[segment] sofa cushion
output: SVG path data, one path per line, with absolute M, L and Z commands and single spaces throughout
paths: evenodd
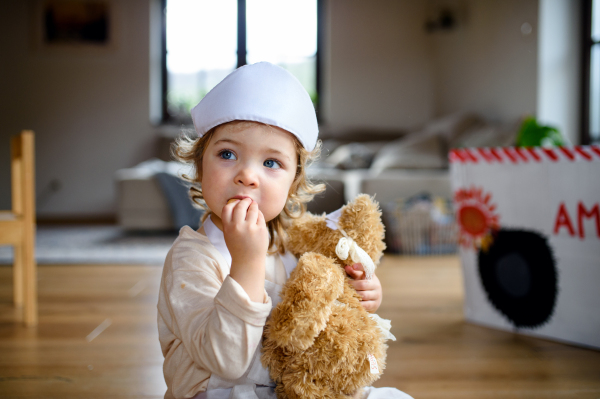
M 172 218 L 176 229 L 180 229 L 187 225 L 195 230 L 199 228 L 200 224 L 200 219 L 203 215 L 204 211 L 196 207 L 193 203 L 189 195 L 190 183 L 175 175 L 165 172 L 160 172 L 155 174 L 155 178 L 157 179 L 171 211 Z
M 450 148 L 464 148 L 487 147 L 498 147 L 515 146 L 516 138 L 519 127 L 519 122 L 505 125 L 491 124 L 473 128 L 465 132 L 448 143 Z
M 486 125 L 486 122 L 478 116 L 474 114 L 462 112 L 457 112 L 434 120 L 426 124 L 419 133 L 420 136 L 425 137 L 435 136 L 443 138 L 447 142 L 458 140 L 465 133 Z
M 375 141 L 373 142 L 355 143 L 343 144 L 336 148 L 323 162 L 326 164 L 336 168 L 345 170 L 352 169 L 365 169 L 369 168 L 376 154 L 387 142 Z
M 446 146 L 442 138 L 435 136 L 431 136 L 418 139 L 401 139 L 390 143 L 382 148 L 375 157 L 371 166 L 371 171 L 378 172 L 389 169 L 437 169 L 447 167 L 447 155 Z
M 119 222 L 123 227 L 131 229 L 156 229 L 179 228 L 185 225 L 198 228 L 201 211 L 193 206 L 188 193 L 190 184 L 181 179 L 183 175 L 193 175 L 193 167 L 177 162 L 167 162 L 157 159 L 150 159 L 131 168 L 118 170 L 115 175 L 118 189 L 118 204 Z

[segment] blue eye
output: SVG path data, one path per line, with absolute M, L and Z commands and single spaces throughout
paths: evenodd
M 234 152 L 232 152 L 228 150 L 225 150 L 221 152 L 220 151 L 219 155 L 222 159 L 231 160 L 235 160 L 237 159 L 233 153 Z
M 281 167 L 279 163 L 276 161 L 271 159 L 267 159 L 269 160 L 264 161 L 263 165 L 268 168 L 271 168 L 276 169 Z

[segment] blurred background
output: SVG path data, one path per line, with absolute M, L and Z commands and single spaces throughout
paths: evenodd
M 38 220 L 117 220 L 116 171 L 158 156 L 160 137 L 174 137 L 187 122 L 188 111 L 211 87 L 241 62 L 268 60 L 288 68 L 302 81 L 316 104 L 323 134 L 340 135 L 359 129 L 375 131 L 411 131 L 449 113 L 472 112 L 492 122 L 509 123 L 529 114 L 557 127 L 573 145 L 599 139 L 599 46 L 592 45 L 591 10 L 598 1 L 536 0 L 417 0 L 246 1 L 244 21 L 239 19 L 238 1 L 131 0 L 82 2 L 97 8 L 77 13 L 77 2 L 45 1 L 4 0 L 1 7 L 0 106 L 3 124 L 0 128 L 0 187 L 10 187 L 9 137 L 24 128 L 36 131 L 36 183 Z M 100 34 L 77 35 L 77 14 L 81 21 L 100 21 L 94 28 Z M 0 209 L 10 208 L 10 190 L 0 190 Z M 598 17 L 592 37 L 598 42 Z M 239 34 L 243 33 L 246 49 L 241 48 Z M 69 13 L 75 15 L 75 22 L 69 25 Z

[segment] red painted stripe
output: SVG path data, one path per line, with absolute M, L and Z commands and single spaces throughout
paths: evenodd
M 478 158 L 467 148 L 465 148 L 464 151 L 465 155 L 474 163 L 476 163 L 478 162 Z
M 485 148 L 477 148 L 477 150 L 482 157 L 483 157 L 486 162 L 490 162 L 493 161 L 493 157 L 491 157 L 487 152 L 486 154 Z
M 568 159 L 572 161 L 575 159 L 575 155 L 574 154 L 569 148 L 565 147 L 559 147 L 559 149 Z
M 451 149 L 448 155 L 450 163 L 455 162 L 466 163 L 470 162 L 477 163 L 481 160 L 487 162 L 498 162 L 502 163 L 506 158 L 512 163 L 527 162 L 532 158 L 537 162 L 543 161 L 540 151 L 548 157 L 551 161 L 556 162 L 560 161 L 559 151 L 570 161 L 576 161 L 577 154 L 587 161 L 591 161 L 596 157 L 600 158 L 600 145 L 591 145 L 589 146 L 557 147 L 558 148 L 529 147 L 475 148 Z
M 510 148 L 506 147 L 502 149 L 505 155 L 509 158 L 512 163 L 518 163 L 518 159 L 510 152 Z
M 456 157 L 454 153 L 454 150 L 450 150 L 448 154 L 448 159 L 450 163 L 453 163 L 457 161 Z
M 524 152 L 522 152 L 522 148 L 518 147 L 514 147 L 515 152 L 519 155 L 524 162 L 528 162 L 530 160 Z
M 503 159 L 501 155 L 497 152 L 496 148 L 490 148 L 490 151 L 495 158 L 500 162 L 503 162 Z
M 468 162 L 470 160 L 468 156 L 466 154 L 464 149 L 458 149 L 457 153 L 458 153 L 461 158 L 462 158 L 464 162 Z
M 536 162 L 540 162 L 541 160 L 541 158 L 537 153 L 535 149 L 536 148 L 531 147 L 527 147 L 526 149 L 534 159 Z
M 458 162 L 463 163 L 465 162 L 464 158 L 460 155 L 457 149 L 453 149 L 450 153 L 450 162 Z
M 558 161 L 558 157 L 555 153 L 553 149 L 548 148 L 544 148 L 542 147 L 541 149 L 551 160 L 555 162 Z
M 576 152 L 588 161 L 590 161 L 592 160 L 592 156 L 588 153 L 580 146 L 575 146 L 574 148 Z

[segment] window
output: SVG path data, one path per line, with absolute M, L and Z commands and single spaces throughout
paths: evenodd
M 584 29 L 583 40 L 584 44 L 583 53 L 583 74 L 582 117 L 582 144 L 600 143 L 600 0 L 585 0 L 583 14 L 585 19 L 583 25 Z
M 190 110 L 197 103 L 219 82 L 234 69 L 248 63 L 268 61 L 285 68 L 297 77 L 309 93 L 318 108 L 319 70 L 317 37 L 318 27 L 318 0 L 163 0 L 163 41 L 162 106 L 163 122 L 176 123 L 191 123 Z

